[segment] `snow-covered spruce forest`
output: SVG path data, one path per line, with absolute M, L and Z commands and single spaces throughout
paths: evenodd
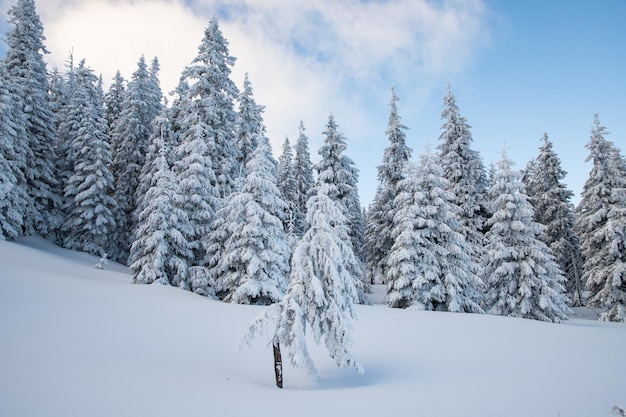
M 317 164 L 312 162 L 304 123 L 293 145 L 287 138 L 275 161 L 263 122 L 264 107 L 255 102 L 253 88 L 247 76 L 240 91 L 230 76 L 235 61 L 216 19 L 207 24 L 196 55 L 181 74 L 178 87 L 167 99 L 159 84 L 159 60 L 140 57 L 135 72 L 126 80 L 119 72 L 105 93 L 102 80 L 86 62 L 69 55 L 66 68 L 47 69 L 44 29 L 32 0 L 18 0 L 9 13 L 8 51 L 0 63 L 0 238 L 11 241 L 23 236 L 39 236 L 70 250 L 81 251 L 128 265 L 133 283 L 169 285 L 227 302 L 271 306 L 249 326 L 244 342 L 275 322 L 274 342 L 287 346 L 292 362 L 314 371 L 301 337 L 309 327 L 339 365 L 360 367 L 347 349 L 353 304 L 367 304 L 371 284 L 386 283 L 385 303 L 394 308 L 501 315 L 553 322 L 565 321 L 573 306 L 586 306 L 599 310 L 601 320 L 626 322 L 626 162 L 619 148 L 605 137 L 607 133 L 596 114 L 587 146 L 592 167 L 577 208 L 570 202 L 573 194 L 563 183 L 565 174 L 546 134 L 536 157 L 519 172 L 504 151 L 498 166 L 484 167 L 480 154 L 472 148 L 471 130 L 450 88 L 443 100 L 441 134 L 436 148 L 414 158 L 392 88 L 387 133 L 388 144 L 378 168 L 379 183 L 374 201 L 365 211 L 358 196 L 358 170 L 348 155 L 348 140 L 331 114 L 327 122 Z

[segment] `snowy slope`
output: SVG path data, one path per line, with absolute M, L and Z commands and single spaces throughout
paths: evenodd
M 365 375 L 336 368 L 321 349 L 312 349 L 321 378 L 311 382 L 303 371 L 286 366 L 284 390 L 273 387 L 272 354 L 264 340 L 238 353 L 234 348 L 245 324 L 263 308 L 221 303 L 170 287 L 131 285 L 126 269 L 111 262 L 105 271 L 95 269 L 96 257 L 60 249 L 42 240 L 30 238 L 14 243 L 0 242 L 0 416 L 92 417 L 189 416 L 425 416 L 587 417 L 616 415 L 610 411 L 615 404 L 626 405 L 626 325 L 573 318 L 563 325 L 483 315 L 402 311 L 379 306 L 358 306 L 353 352 L 365 367 Z

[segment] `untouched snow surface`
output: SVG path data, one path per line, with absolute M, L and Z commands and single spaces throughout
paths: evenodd
M 272 352 L 265 339 L 238 353 L 234 348 L 246 324 L 262 311 L 262 307 L 234 305 L 204 298 L 172 287 L 132 285 L 126 268 L 111 262 L 105 271 L 94 268 L 98 258 L 61 249 L 43 240 L 30 238 L 14 243 L 0 241 L 0 416 L 92 417 L 255 416 L 354 416 L 565 417 L 611 416 L 614 404 L 626 405 L 626 325 L 578 318 L 559 324 L 484 315 L 406 311 L 377 306 L 357 306 L 353 352 L 365 368 L 364 376 L 351 369 L 338 369 L 322 349 L 309 344 L 321 378 L 312 382 L 303 371 L 285 365 L 285 390 L 274 388 Z M 372 299 L 380 300 L 380 290 Z

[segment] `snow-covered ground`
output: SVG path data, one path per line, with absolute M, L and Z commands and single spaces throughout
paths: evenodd
M 564 325 L 492 316 L 395 310 L 378 305 L 357 307 L 358 321 L 354 322 L 354 353 L 366 369 L 363 376 L 353 370 L 338 369 L 321 348 L 311 348 L 321 378 L 312 382 L 304 372 L 286 365 L 284 390 L 275 389 L 271 348 L 263 340 L 240 352 L 234 350 L 243 328 L 262 308 L 221 303 L 170 287 L 131 285 L 126 268 L 110 262 L 105 271 L 94 268 L 98 258 L 61 249 L 39 239 L 27 238 L 16 243 L 0 242 L 0 416 L 72 417 L 283 416 L 359 416 L 560 417 L 610 416 L 614 405 L 626 405 L 626 324 L 595 322 L 593 313 L 581 310 Z M 374 300 L 381 300 L 381 287 L 375 289 Z

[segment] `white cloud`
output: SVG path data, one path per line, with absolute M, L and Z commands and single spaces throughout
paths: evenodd
M 433 104 L 419 102 L 429 95 L 434 85 L 440 88 L 448 77 L 464 70 L 485 41 L 486 8 L 481 0 L 436 1 L 414 0 L 44 0 L 36 2 L 44 25 L 50 64 L 61 68 L 73 48 L 75 60 L 86 58 L 87 63 L 109 83 L 118 68 L 126 79 L 131 75 L 141 54 L 149 60 L 156 55 L 161 62 L 161 82 L 165 92 L 174 88 L 182 70 L 195 56 L 205 28 L 212 17 L 217 15 L 222 30 L 230 45 L 230 51 L 237 59 L 232 78 L 241 87 L 244 73 L 248 71 L 258 103 L 266 106 L 265 121 L 276 153 L 287 133 L 294 140 L 299 122 L 303 118 L 311 141 L 311 151 L 315 157 L 329 113 L 334 112 L 340 128 L 349 139 L 349 153 L 360 166 L 362 182 L 376 182 L 375 166 L 380 163 L 384 144 L 390 85 L 395 85 L 404 104 L 413 107 Z M 8 10 L 8 0 L 0 0 L 3 10 Z M 365 201 L 372 197 L 366 189 Z M 375 142 L 375 147 L 363 145 Z

